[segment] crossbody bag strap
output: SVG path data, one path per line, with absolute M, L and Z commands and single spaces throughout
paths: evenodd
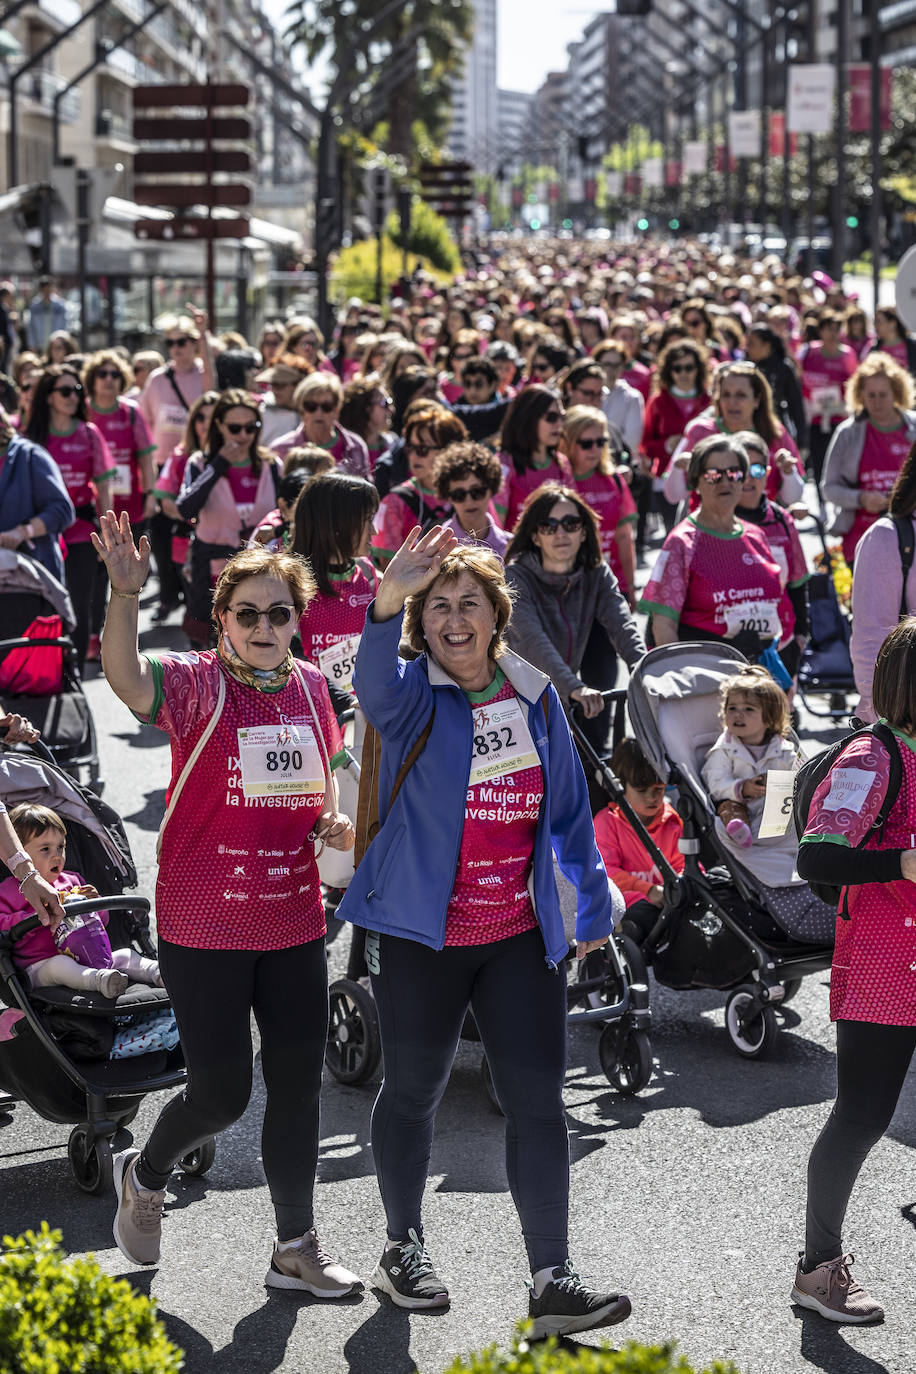
M 339 811 L 339 795 L 336 782 L 331 769 L 326 744 L 320 723 L 307 682 L 305 675 L 294 660 L 294 670 L 308 702 L 310 713 L 314 722 L 315 730 L 322 756 L 326 783 L 324 811 Z
M 174 370 L 171 366 L 166 369 L 166 375 L 172 388 L 185 410 L 189 411 L 190 408 L 179 387 L 175 375 Z
M 226 693 L 224 673 L 218 669 L 219 679 L 216 704 L 212 715 L 196 745 L 184 765 L 172 791 L 157 837 L 156 850 L 157 862 L 160 858 L 162 842 L 166 827 L 186 783 L 203 749 L 216 728 L 224 708 Z

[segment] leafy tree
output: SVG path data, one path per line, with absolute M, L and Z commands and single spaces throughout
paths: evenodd
M 345 66 L 353 75 L 348 119 L 367 134 L 383 121 L 387 128 L 387 151 L 411 161 L 414 151 L 414 124 L 418 119 L 439 141 L 445 135 L 450 115 L 450 77 L 460 71 L 465 46 L 472 36 L 474 12 L 470 0 L 403 0 L 373 34 L 371 40 L 358 42 L 350 52 L 353 36 L 373 24 L 387 7 L 378 0 L 294 0 L 286 12 L 291 21 L 286 36 L 290 45 L 300 45 L 311 63 L 323 58 L 336 74 Z

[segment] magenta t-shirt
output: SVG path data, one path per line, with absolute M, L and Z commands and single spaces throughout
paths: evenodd
M 473 713 L 473 736 L 464 823 L 456 875 L 446 914 L 445 946 L 470 946 L 504 939 L 536 927 L 537 921 L 526 883 L 532 866 L 539 812 L 544 793 L 542 769 L 528 727 L 526 709 L 500 671 L 485 702 L 486 693 L 469 694 Z
M 889 493 L 893 487 L 911 447 L 907 429 L 904 424 L 891 431 L 879 429 L 867 421 L 865 437 L 858 475 L 858 485 L 860 489 L 874 492 Z M 881 515 L 866 512 L 861 507 L 856 510 L 852 527 L 843 536 L 843 551 L 848 564 L 852 566 L 858 543 L 864 533 Z
M 143 518 L 142 477 L 139 462 L 141 456 L 155 451 L 155 445 L 142 412 L 135 402 L 120 397 L 112 411 L 102 411 L 90 406 L 89 411 L 93 423 L 105 439 L 116 471 L 111 480 L 110 493 L 116 514 L 126 511 L 130 520 L 135 523 Z
M 666 538 L 637 608 L 646 614 L 658 613 L 716 637 L 730 639 L 750 628 L 764 639 L 780 638 L 793 627 L 783 625 L 780 613 L 783 590 L 779 565 L 773 556 L 765 535 L 756 527 L 739 521 L 739 531 L 728 536 L 706 529 L 691 515 L 674 528 Z
M 347 576 L 333 579 L 336 595 L 329 596 L 320 591 L 313 597 L 299 622 L 299 631 L 305 657 L 320 668 L 327 681 L 346 691 L 351 691 L 354 663 L 368 608 L 376 594 L 379 578 L 375 570 L 367 560 L 359 560 Z
M 837 394 L 831 407 L 832 423 L 838 423 L 845 413 L 843 398 L 847 381 L 857 368 L 857 359 L 853 349 L 841 344 L 838 355 L 827 356 L 821 343 L 812 343 L 806 353 L 802 363 L 802 379 L 803 393 L 812 405 L 811 423 L 816 425 L 822 419 L 823 405 L 819 404 L 819 394 L 828 389 Z
M 617 579 L 625 593 L 632 594 L 634 589 L 624 575 L 617 537 L 619 528 L 636 522 L 637 516 L 635 504 L 627 482 L 622 477 L 601 473 L 598 469 L 584 477 L 574 477 L 574 488 L 598 516 L 600 521 L 599 538 L 602 555 L 607 559 Z
M 904 879 L 886 883 L 868 883 L 847 888 L 848 920 L 838 920 L 830 984 L 830 1019 L 858 1020 L 893 1025 L 916 1025 L 916 886 Z M 815 792 L 802 844 L 827 843 L 866 849 L 913 849 L 916 827 L 916 754 L 906 738 L 897 731 L 903 774 L 902 785 L 881 832 L 869 834 L 885 796 L 889 781 L 890 758 L 884 746 L 871 734 L 863 734 L 849 744 Z
M 114 477 L 116 472 L 106 442 L 94 424 L 78 421 L 70 434 L 64 435 L 49 432 L 44 446 L 57 465 L 74 507 L 91 504 L 95 507 L 96 495 L 93 484 L 96 480 Z M 67 545 L 88 542 L 93 525 L 87 520 L 78 517 L 66 530 L 65 539 Z
M 568 486 L 572 484 L 572 473 L 566 458 L 560 455 L 542 467 L 528 467 L 521 475 L 517 471 L 510 455 L 504 453 L 500 455 L 503 474 L 502 484 L 493 502 L 498 517 L 504 528 L 511 533 L 514 529 L 521 509 L 527 497 L 545 482 L 559 482 Z
M 323 755 L 303 681 L 307 684 L 332 767 L 343 744 L 323 676 L 309 664 L 297 663 L 287 684 L 279 693 L 263 693 L 236 680 L 222 668 L 215 652 L 150 656 L 156 691 L 150 722 L 170 734 L 173 772 L 166 795 L 168 801 L 183 767 L 215 712 L 220 675 L 225 679 L 225 703 L 216 726 L 193 767 L 163 833 L 156 901 L 158 934 L 167 941 L 192 948 L 265 950 L 284 948 L 320 937 L 326 929 L 318 872 L 309 835 L 324 806 L 326 780 Z
M 254 505 L 260 479 L 258 475 L 252 472 L 250 465 L 247 463 L 243 466 L 230 464 L 226 475 L 235 501 L 242 527 L 247 529 L 251 524 L 251 515 Z

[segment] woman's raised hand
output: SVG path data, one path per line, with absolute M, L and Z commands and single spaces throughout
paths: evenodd
M 111 510 L 100 515 L 100 533 L 90 532 L 93 546 L 106 567 L 112 588 L 117 591 L 128 593 L 140 592 L 147 578 L 150 565 L 150 544 L 146 535 L 141 536 L 139 548 L 134 542 L 129 519 L 125 511 L 119 517 Z
M 381 621 L 399 614 L 407 597 L 418 593 L 434 581 L 438 575 L 444 556 L 457 546 L 459 541 L 452 531 L 436 524 L 425 534 L 421 534 L 421 526 L 414 526 L 386 569 L 375 601 L 375 618 Z

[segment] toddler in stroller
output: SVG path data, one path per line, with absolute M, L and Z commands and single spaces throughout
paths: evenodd
M 77 936 L 91 927 L 77 926 L 67 935 L 67 921 L 53 920 L 50 926 L 41 925 L 16 944 L 12 962 L 25 972 L 31 987 L 65 987 L 84 992 L 96 992 L 113 999 L 125 992 L 131 980 L 157 987 L 163 986 L 157 962 L 128 947 L 112 950 L 103 930 L 94 942 Z M 43 805 L 24 803 L 14 808 L 9 817 L 24 852 L 28 855 L 40 877 L 61 894 L 61 898 L 96 898 L 99 894 L 94 886 L 84 883 L 79 873 L 65 871 L 67 830 L 58 813 Z M 0 930 L 7 930 L 33 914 L 13 876 L 0 883 Z M 107 913 L 101 913 L 101 925 L 107 925 Z

